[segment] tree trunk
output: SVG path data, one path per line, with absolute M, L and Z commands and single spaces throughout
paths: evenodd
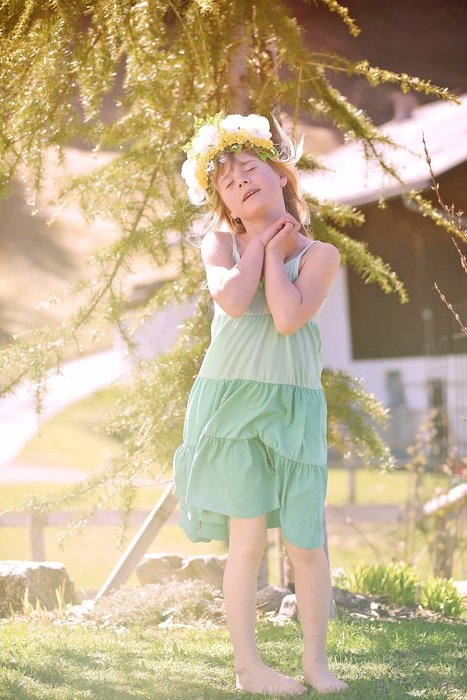
M 247 56 L 248 44 L 243 25 L 237 24 L 232 33 L 232 40 L 227 52 L 227 75 L 230 107 L 231 113 L 248 114 L 250 110 L 250 98 L 248 89 L 247 72 Z

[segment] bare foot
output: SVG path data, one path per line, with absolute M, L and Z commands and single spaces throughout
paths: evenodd
M 301 695 L 307 692 L 307 688 L 299 682 L 268 667 L 261 662 L 248 667 L 237 673 L 236 680 L 236 687 L 251 693 L 273 693 L 281 695 Z
M 306 681 L 311 685 L 320 693 L 338 692 L 346 690 L 348 686 L 347 684 L 340 680 L 329 670 L 327 660 L 324 661 L 304 662 L 303 665 L 304 676 Z

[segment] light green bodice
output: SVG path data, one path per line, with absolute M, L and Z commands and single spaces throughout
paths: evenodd
M 241 317 L 230 317 L 214 300 L 214 316 L 211 329 L 211 342 L 201 367 L 199 377 L 214 379 L 242 379 L 312 388 L 320 388 L 322 367 L 321 342 L 318 320 L 322 306 L 312 318 L 294 333 L 286 335 L 277 332 L 267 302 L 263 282 L 261 281 L 250 305 Z M 301 257 L 316 241 L 310 241 L 299 254 L 285 261 L 285 268 L 290 281 L 294 282 L 298 276 Z M 232 255 L 235 265 L 240 259 L 234 234 L 230 234 L 232 238 Z

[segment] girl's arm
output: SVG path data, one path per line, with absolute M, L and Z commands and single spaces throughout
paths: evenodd
M 208 287 L 213 298 L 227 314 L 233 317 L 240 317 L 249 306 L 258 288 L 264 260 L 264 244 L 261 237 L 257 237 L 248 243 L 238 263 L 234 265 L 232 258 L 232 248 L 231 237 L 221 232 L 209 232 L 203 239 L 201 245 L 202 256 L 206 272 Z
M 285 223 L 291 218 L 289 214 L 285 214 L 268 226 L 264 232 L 249 241 L 238 263 L 233 266 L 231 236 L 221 232 L 210 232 L 202 239 L 201 250 L 207 277 L 207 282 L 211 295 L 227 314 L 233 317 L 239 317 L 244 313 L 250 304 L 258 288 L 264 262 L 264 248 L 278 233 L 282 231 Z
M 278 250 L 266 248 L 265 263 L 265 290 L 267 302 L 272 314 L 276 330 L 282 334 L 292 334 L 312 318 L 323 302 L 340 265 L 340 255 L 336 247 L 331 244 L 319 241 L 306 253 L 304 263 L 295 283 L 290 282 L 285 269 L 283 254 Z

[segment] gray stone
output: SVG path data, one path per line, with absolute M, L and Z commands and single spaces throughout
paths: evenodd
M 182 556 L 165 554 L 147 554 L 144 558 L 142 563 L 137 567 L 136 572 L 139 582 L 143 585 L 161 583 L 165 582 L 175 576 L 179 575 L 184 559 Z
M 223 584 L 223 578 L 227 557 L 223 556 L 220 557 L 207 555 L 205 556 L 195 556 L 185 558 L 180 573 L 180 578 L 183 580 L 191 579 L 196 580 L 202 580 L 212 585 L 217 589 L 222 590 Z
M 263 612 L 276 612 L 280 609 L 283 598 L 290 594 L 290 589 L 285 587 L 281 587 L 269 585 L 258 590 L 257 595 L 257 609 Z
M 298 608 L 295 594 L 287 594 L 283 599 L 279 610 L 279 614 L 294 620 L 298 618 Z
M 161 554 L 147 554 L 136 571 L 139 582 L 143 585 L 166 582 L 172 578 L 182 581 L 187 580 L 202 580 L 221 590 L 227 556 L 202 556 L 182 557 L 177 555 Z
M 4 617 L 10 614 L 23 611 L 25 594 L 27 588 L 29 602 L 35 608 L 38 601 L 42 607 L 49 610 L 58 607 L 57 591 L 63 591 L 63 602 L 75 604 L 79 602 L 74 585 L 67 573 L 64 564 L 57 562 L 37 562 L 17 560 L 0 561 L 0 616 Z
M 334 600 L 337 606 L 344 608 L 352 612 L 356 612 L 368 615 L 372 615 L 372 609 L 371 605 L 372 601 L 371 597 L 353 593 L 345 589 L 335 588 L 334 586 L 333 590 L 334 596 Z

